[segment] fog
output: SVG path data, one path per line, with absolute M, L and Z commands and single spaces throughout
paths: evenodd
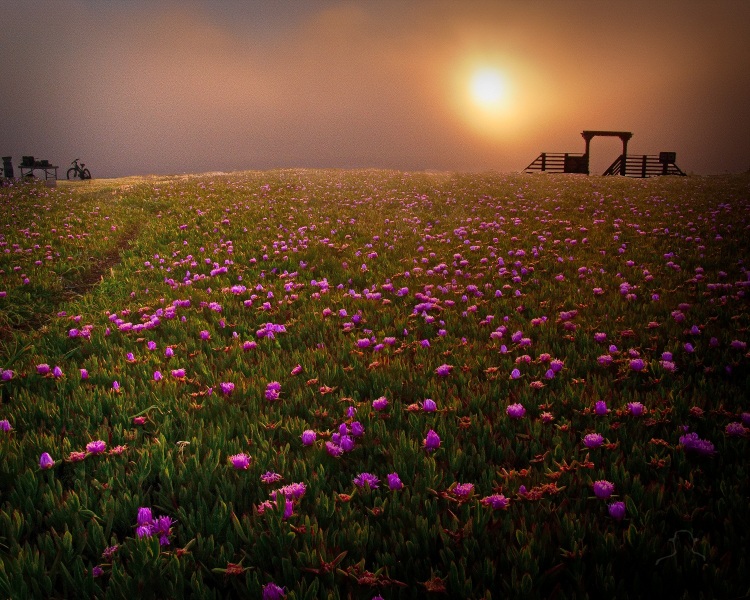
M 0 6 L 2 105 L 0 152 L 18 164 L 22 155 L 33 155 L 64 167 L 79 156 L 97 177 L 288 167 L 364 167 L 477 171 L 520 171 L 542 151 L 583 152 L 582 129 L 632 130 L 631 154 L 677 151 L 677 163 L 684 171 L 706 173 L 747 171 L 750 166 L 750 77 L 750 46 L 746 40 L 750 2 L 629 2 L 627 12 L 616 5 L 597 1 L 392 2 L 388 1 L 305 2 L 45 0 L 32 2 L 7 0 Z M 468 76 L 480 64 L 492 64 L 507 79 L 508 102 L 492 116 L 477 110 L 468 97 Z M 592 143 L 592 169 L 598 173 L 618 156 L 619 144 L 596 140 Z

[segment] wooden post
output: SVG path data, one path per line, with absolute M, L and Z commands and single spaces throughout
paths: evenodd
M 647 173 L 647 155 L 643 155 L 642 164 L 642 173 L 641 177 L 646 179 Z
M 541 166 L 541 170 L 543 173 L 546 169 L 546 153 L 543 152 L 541 155 L 542 161 Z

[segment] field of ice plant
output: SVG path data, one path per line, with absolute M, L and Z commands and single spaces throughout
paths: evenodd
M 429 174 L 370 171 L 278 171 L 107 182 L 61 183 L 57 190 L 25 184 L 0 188 L 0 591 L 2 597 L 215 598 L 416 598 L 443 592 L 445 597 L 740 597 L 748 593 L 750 373 L 750 177 L 639 179 Z

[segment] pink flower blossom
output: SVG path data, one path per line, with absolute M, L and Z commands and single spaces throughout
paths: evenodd
M 248 470 L 251 460 L 250 456 L 244 453 L 239 453 L 229 457 L 229 460 L 234 468 L 234 469 L 239 470 Z

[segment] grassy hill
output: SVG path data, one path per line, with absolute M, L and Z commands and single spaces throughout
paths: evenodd
M 0 188 L 0 596 L 15 598 L 125 597 L 416 598 L 443 592 L 450 598 L 531 597 L 740 597 L 749 593 L 748 442 L 750 423 L 750 301 L 750 177 L 622 178 L 321 170 L 282 170 L 62 183 L 58 188 L 21 184 Z

